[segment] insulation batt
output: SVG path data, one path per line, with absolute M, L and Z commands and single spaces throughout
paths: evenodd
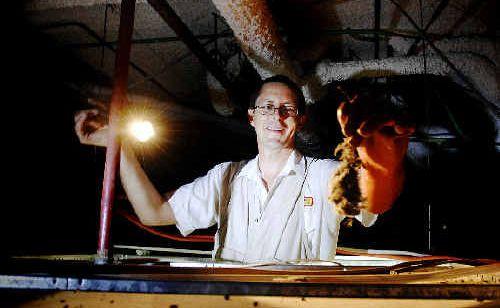
M 397 75 L 410 75 L 427 73 L 432 75 L 449 76 L 455 77 L 453 70 L 438 56 L 432 54 L 426 57 L 426 64 L 424 67 L 424 57 L 420 56 L 406 57 L 397 57 L 380 60 L 373 60 L 341 62 L 324 61 L 317 64 L 314 75 L 309 77 L 313 80 L 318 80 L 321 85 L 326 85 L 334 81 L 341 81 L 353 78 L 370 77 L 385 77 Z M 469 53 L 451 53 L 446 55 L 450 60 L 474 85 L 488 101 L 499 104 L 499 95 L 497 79 L 497 70 L 494 64 L 493 64 L 482 56 Z
M 273 19 L 270 11 L 265 0 L 212 0 L 213 3 L 233 31 L 241 47 L 262 78 L 270 77 L 276 74 L 281 74 L 289 76 L 293 78 L 295 76 L 290 62 L 288 58 L 284 44 L 278 32 L 278 28 Z

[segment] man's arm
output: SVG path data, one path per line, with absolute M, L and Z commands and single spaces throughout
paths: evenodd
M 142 223 L 146 225 L 156 226 L 161 225 L 170 225 L 177 224 L 172 210 L 169 204 L 157 190 L 148 178 L 129 145 L 122 143 L 120 165 L 120 177 L 125 191 L 137 215 Z
M 126 142 L 122 142 L 120 165 L 120 175 L 122 183 L 129 200 L 141 222 L 146 225 L 170 225 L 176 223 L 171 207 L 164 199 L 162 195 L 158 192 L 145 173 L 137 159 L 131 148 Z M 97 110 L 85 110 L 78 113 L 75 117 L 75 131 L 81 143 L 98 146 L 106 146 L 107 136 L 107 127 L 101 122 L 96 120 L 98 112 Z

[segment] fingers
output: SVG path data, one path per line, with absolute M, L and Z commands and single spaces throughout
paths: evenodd
M 407 136 L 413 134 L 415 131 L 415 126 L 412 125 L 408 126 L 399 125 L 395 125 L 394 129 L 397 134 L 401 136 Z
M 100 111 L 95 109 L 92 109 L 85 113 L 85 116 L 84 121 L 90 125 L 93 126 L 100 127 L 105 126 L 107 119 L 105 115 Z
M 379 120 L 371 119 L 361 123 L 360 127 L 355 131 L 364 138 L 367 138 L 378 132 L 384 135 L 395 137 L 405 137 L 411 135 L 415 131 L 415 127 L 412 125 L 406 125 L 398 123 L 395 119 L 383 120 Z
M 75 123 L 79 122 L 84 121 L 88 118 L 92 116 L 97 116 L 99 113 L 100 112 L 96 109 L 88 109 L 86 110 L 81 110 L 76 113 L 74 117 Z
M 75 130 L 78 135 L 80 135 L 81 134 L 83 130 L 83 126 L 85 121 L 88 117 L 88 114 L 93 112 L 91 111 L 93 110 L 81 110 L 76 113 L 74 117 L 75 125 Z
M 77 124 L 82 121 L 82 120 L 85 116 L 84 112 L 80 111 L 76 113 L 75 112 L 74 120 L 76 124 Z
M 103 142 L 104 138 L 102 133 L 105 129 L 104 116 L 96 109 L 90 109 L 88 110 L 83 110 L 76 113 L 74 118 L 75 120 L 75 131 L 77 136 L 82 144 L 98 145 L 99 146 L 106 145 Z
M 357 130 L 357 133 L 361 136 L 365 138 L 367 138 L 377 131 L 378 131 L 385 127 L 390 127 L 395 125 L 395 121 L 394 120 L 384 121 L 378 120 L 374 118 L 370 119 L 362 122 L 360 126 Z

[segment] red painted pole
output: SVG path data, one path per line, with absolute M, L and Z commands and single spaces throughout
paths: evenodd
M 120 112 L 126 101 L 128 70 L 130 55 L 132 34 L 134 26 L 135 0 L 122 0 L 121 5 L 121 10 L 118 47 L 115 60 L 114 84 L 113 87 L 109 115 L 109 130 L 108 139 L 101 202 L 100 225 L 96 263 L 107 263 L 108 259 L 110 231 L 112 213 L 112 209 L 115 193 L 116 176 L 119 172 L 120 150 L 119 125 Z

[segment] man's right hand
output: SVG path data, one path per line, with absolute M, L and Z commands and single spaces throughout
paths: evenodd
M 81 143 L 83 144 L 106 147 L 107 143 L 108 127 L 105 121 L 105 117 L 96 109 L 90 109 L 86 110 L 82 110 L 76 113 L 74 118 L 75 122 L 75 131 Z

